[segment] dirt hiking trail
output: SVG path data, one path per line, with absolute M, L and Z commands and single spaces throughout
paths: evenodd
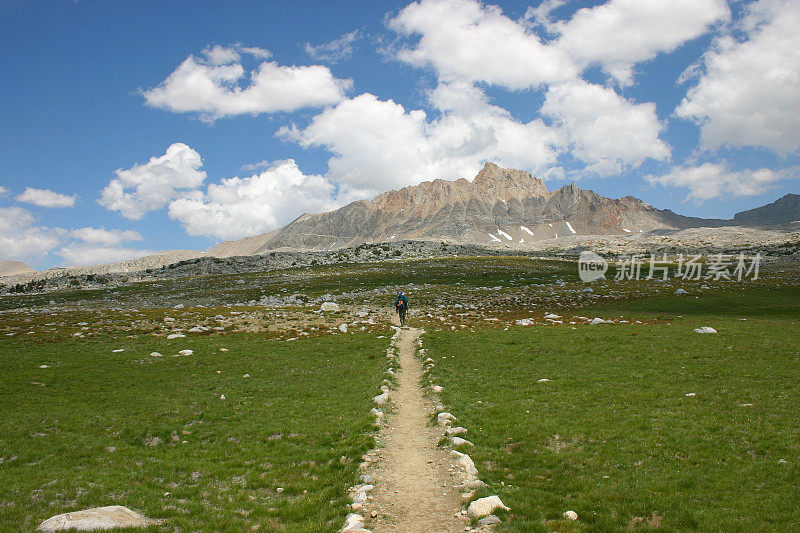
M 449 471 L 453 467 L 448 454 L 437 446 L 441 433 L 440 428 L 430 426 L 429 421 L 434 409 L 424 397 L 420 384 L 422 376 L 422 362 L 416 356 L 416 341 L 423 332 L 417 329 L 402 328 L 399 335 L 398 356 L 401 371 L 397 374 L 398 388 L 390 394 L 395 410 L 388 416 L 388 424 L 381 429 L 380 440 L 383 445 L 378 463 L 370 470 L 375 485 L 370 510 L 377 512 L 377 517 L 372 520 L 370 528 L 376 533 L 392 532 L 403 533 L 436 533 L 463 532 L 468 523 L 461 513 L 463 506 L 460 494 L 453 488 L 453 478 Z

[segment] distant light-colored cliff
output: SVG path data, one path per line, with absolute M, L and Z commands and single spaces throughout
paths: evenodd
M 0 277 L 5 276 L 9 276 L 18 274 L 22 274 L 35 271 L 33 269 L 24 263 L 19 261 L 9 260 L 0 261 Z

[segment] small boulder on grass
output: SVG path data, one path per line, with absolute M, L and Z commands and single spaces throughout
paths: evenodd
M 345 521 L 344 527 L 340 530 L 342 533 L 346 532 L 351 533 L 360 533 L 367 530 L 364 529 L 364 519 L 362 515 L 355 513 L 351 513 L 346 516 Z
M 699 328 L 693 329 L 694 333 L 705 334 L 713 334 L 718 333 L 716 329 L 706 326 L 704 326 Z
M 438 425 L 443 426 L 450 426 L 452 421 L 457 421 L 457 418 L 449 412 L 442 412 L 437 414 L 437 421 Z
M 453 446 L 466 445 L 470 446 L 474 446 L 474 444 L 468 440 L 462 438 L 460 437 L 454 436 L 452 437 L 451 438 L 451 442 Z
M 383 405 L 387 403 L 389 399 L 389 397 L 388 393 L 384 392 L 382 394 L 378 395 L 373 398 L 373 402 L 378 405 Z
M 483 488 L 487 488 L 488 486 L 486 483 L 477 478 L 472 478 L 460 484 L 455 486 L 458 490 L 477 490 Z
M 461 469 L 468 475 L 477 476 L 478 472 L 475 466 L 473 461 L 469 455 L 459 452 L 455 450 L 451 450 L 451 454 L 456 458 L 456 462 Z
M 472 518 L 481 518 L 490 515 L 497 509 L 510 510 L 508 507 L 506 507 L 498 496 L 492 494 L 492 496 L 481 498 L 471 502 L 467 510 L 468 516 Z
M 148 527 L 154 525 L 159 525 L 157 521 L 135 512 L 125 506 L 106 506 L 62 514 L 51 517 L 40 524 L 36 531 L 50 532 L 72 530 L 86 531 L 99 530 L 105 530 L 117 528 L 131 528 Z

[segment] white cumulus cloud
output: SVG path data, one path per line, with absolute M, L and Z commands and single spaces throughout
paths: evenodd
M 122 244 L 126 242 L 143 240 L 142 235 L 132 230 L 108 230 L 104 228 L 87 227 L 71 229 L 38 225 L 35 216 L 25 209 L 17 207 L 0 208 L 0 260 L 13 259 L 35 264 L 46 260 L 54 255 L 61 257 L 61 266 L 100 264 L 136 258 L 154 253 L 156 251 L 132 248 Z
M 201 186 L 206 176 L 206 172 L 201 170 L 202 160 L 199 153 L 182 143 L 175 143 L 170 146 L 164 155 L 151 158 L 146 164 L 136 165 L 126 170 L 119 169 L 115 172 L 116 176 L 101 192 L 100 205 L 112 211 L 116 211 L 128 219 L 140 219 L 148 212 L 163 208 L 178 195 Z
M 142 241 L 143 237 L 139 232 L 132 230 L 108 230 L 104 228 L 84 227 L 70 230 L 64 235 L 70 238 L 55 253 L 62 258 L 62 265 L 89 265 L 104 264 L 133 259 L 157 253 L 153 250 L 133 248 L 122 244 L 133 241 Z
M 234 239 L 266 232 L 290 221 L 305 212 L 314 212 L 331 210 L 342 204 L 335 199 L 335 186 L 322 176 L 303 174 L 293 160 L 276 161 L 270 168 L 258 174 L 245 178 L 235 177 L 223 180 L 217 184 L 210 184 L 204 193 L 199 191 L 192 195 L 171 201 L 168 211 L 170 218 L 179 221 L 189 235 L 202 235 L 225 239 Z
M 621 172 L 626 165 L 639 166 L 647 157 L 662 161 L 670 156 L 670 148 L 658 138 L 662 126 L 658 120 L 654 103 L 636 104 L 615 93 L 614 89 L 579 80 L 572 82 L 551 86 L 547 93 L 541 113 L 551 116 L 557 124 L 565 144 L 570 147 L 571 154 L 588 165 L 585 171 L 602 175 L 610 175 Z
M 708 149 L 715 149 L 724 145 L 765 147 L 781 153 L 793 152 L 800 148 L 800 30 L 800 4 L 795 0 L 763 0 L 747 6 L 748 13 L 734 28 L 735 32 L 718 37 L 699 65 L 700 77 L 697 85 L 689 90 L 686 97 L 676 109 L 676 115 L 700 124 L 702 145 Z M 744 38 L 736 38 L 741 33 Z
M 87 244 L 97 245 L 112 246 L 117 245 L 123 242 L 143 240 L 143 236 L 138 232 L 133 230 L 108 230 L 104 228 L 85 227 L 71 230 L 69 235 Z
M 40 189 L 28 187 L 22 193 L 16 196 L 16 200 L 20 202 L 29 203 L 37 206 L 51 208 L 59 208 L 74 207 L 75 203 L 77 199 L 77 195 L 68 195 L 60 194 L 48 189 Z
M 0 207 L 0 260 L 11 259 L 25 261 L 37 261 L 44 257 L 47 253 L 59 245 L 60 241 L 60 231 L 36 225 L 36 218 L 28 210 L 17 207 Z
M 578 73 L 577 65 L 561 50 L 544 44 L 536 34 L 527 30 L 525 26 L 510 19 L 496 6 L 484 5 L 474 0 L 421 0 L 408 6 L 389 22 L 389 27 L 401 35 L 410 36 L 419 35 L 419 40 L 414 45 L 401 48 L 395 56 L 402 61 L 418 67 L 432 66 L 443 81 L 481 81 L 514 89 L 522 89 L 574 78 Z
M 723 196 L 730 195 L 738 197 L 758 195 L 770 189 L 776 182 L 787 179 L 797 178 L 800 174 L 800 169 L 794 168 L 775 171 L 765 168 L 754 170 L 733 170 L 723 163 L 714 163 L 708 162 L 701 165 L 692 167 L 680 166 L 661 176 L 648 175 L 644 177 L 650 184 L 657 184 L 667 187 L 675 187 L 686 188 L 690 190 L 685 200 L 691 200 L 696 204 L 700 204 L 707 200 Z
M 569 20 L 550 24 L 547 29 L 561 35 L 554 46 L 565 51 L 569 56 L 583 67 L 598 64 L 624 86 L 632 83 L 634 65 L 655 58 L 659 53 L 672 51 L 684 43 L 708 32 L 715 23 L 729 19 L 730 14 L 727 4 L 724 0 L 613 0 L 598 6 L 578 10 Z
M 264 50 L 239 46 L 223 47 L 218 45 L 211 48 L 206 48 L 201 57 L 189 56 L 158 86 L 143 92 L 147 105 L 180 113 L 197 113 L 206 120 L 213 120 L 231 115 L 269 113 L 295 110 L 306 107 L 316 107 L 334 104 L 344 98 L 344 93 L 352 84 L 351 80 L 336 79 L 327 67 L 318 65 L 302 66 L 282 66 L 273 61 L 263 61 L 251 71 L 246 71 L 242 63 L 242 54 L 265 60 L 269 53 Z
M 62 266 L 89 265 L 105 264 L 129 260 L 158 253 L 154 250 L 139 249 L 121 246 L 113 246 L 93 245 L 81 243 L 70 243 L 56 250 L 55 253 L 62 258 Z
M 464 148 L 482 146 L 472 152 L 485 160 L 494 160 L 545 175 L 559 176 L 564 172 L 555 166 L 557 156 L 567 153 L 585 165 L 585 175 L 608 176 L 642 164 L 648 158 L 663 160 L 670 157 L 670 148 L 658 137 L 663 129 L 653 103 L 640 103 L 624 98 L 612 88 L 585 82 L 580 76 L 582 70 L 593 64 L 600 64 L 627 84 L 631 79 L 633 66 L 707 32 L 711 24 L 728 14 L 723 0 L 692 0 L 637 2 L 630 0 L 613 0 L 597 8 L 578 10 L 569 21 L 553 23 L 550 19 L 551 11 L 565 4 L 559 0 L 545 2 L 526 13 L 557 38 L 545 43 L 535 32 L 537 25 L 507 18 L 497 6 L 485 5 L 475 0 L 421 0 L 410 5 L 389 21 L 389 26 L 404 37 L 420 36 L 417 41 L 394 52 L 397 59 L 418 67 L 432 67 L 437 73 L 439 85 L 429 96 L 431 103 L 445 114 L 438 120 L 416 126 L 428 143 L 440 144 L 430 151 L 434 161 L 457 155 L 451 140 L 461 137 Z M 476 83 L 484 83 L 512 90 L 535 89 L 544 91 L 545 101 L 538 114 L 549 119 L 548 125 L 539 119 L 523 124 L 502 108 L 489 104 Z M 317 131 L 336 112 L 328 110 L 300 136 L 305 143 L 325 145 L 341 157 L 331 161 L 334 176 L 346 174 L 339 167 L 350 166 L 354 158 L 336 140 Z M 475 168 L 475 161 L 459 157 L 460 168 Z M 426 169 L 448 168 L 442 163 L 428 162 Z M 391 157 L 398 149 L 382 150 L 381 158 Z M 420 118 L 408 113 L 406 126 Z M 370 165 L 370 174 L 379 175 L 378 165 Z
M 552 145 L 558 138 L 539 120 L 523 123 L 514 120 L 506 110 L 489 104 L 481 90 L 467 83 L 440 84 L 430 95 L 431 101 L 444 112 L 441 117 L 431 121 L 423 110 L 408 110 L 392 100 L 381 100 L 371 94 L 366 93 L 345 101 L 315 117 L 305 129 L 283 128 L 277 133 L 282 137 L 299 142 L 303 146 L 324 146 L 334 154 L 328 161 L 330 178 L 359 192 L 361 197 L 435 178 L 453 179 L 474 176 L 485 161 L 490 159 L 504 165 L 533 170 L 543 168 L 555 161 L 556 153 Z

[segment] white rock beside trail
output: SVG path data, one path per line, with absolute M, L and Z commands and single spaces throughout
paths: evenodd
M 116 528 L 125 528 L 146 527 L 159 524 L 158 522 L 133 511 L 125 506 L 105 506 L 53 516 L 40 524 L 36 531 L 50 532 L 72 530 L 86 531 L 111 529 Z
M 694 333 L 705 334 L 714 333 L 718 333 L 716 329 L 706 326 L 704 326 L 699 328 L 693 329 Z
M 361 514 L 351 513 L 346 516 L 344 526 L 341 531 L 344 532 L 349 531 L 347 532 L 353 531 L 359 529 L 363 529 L 364 525 L 364 518 Z
M 590 325 L 597 325 L 602 324 L 611 323 L 611 321 L 607 321 L 601 318 L 597 318 L 597 317 L 590 321 Z
M 497 509 L 509 510 L 509 508 L 505 506 L 499 497 L 495 495 L 487 497 L 481 498 L 471 502 L 467 510 L 468 516 L 472 518 L 481 518 L 490 515 Z
M 321 304 L 320 311 L 340 311 L 340 309 L 339 305 L 333 302 L 324 302 Z
M 575 521 L 579 518 L 578 517 L 577 513 L 571 510 L 569 510 L 563 513 L 563 517 L 569 520 Z
M 176 334 L 171 334 L 167 335 L 166 339 L 170 340 L 178 338 L 182 338 L 186 337 L 186 335 L 178 333 L 174 333 Z
M 389 399 L 389 397 L 388 393 L 384 392 L 382 394 L 378 395 L 373 398 L 373 402 L 378 405 L 383 405 L 387 403 Z
M 438 425 L 443 426 L 450 426 L 452 421 L 457 421 L 457 418 L 449 412 L 440 412 L 437 416 L 437 421 Z
M 456 462 L 461 469 L 467 474 L 473 476 L 477 476 L 478 472 L 471 457 L 455 450 L 450 453 L 456 458 Z
M 486 483 L 477 478 L 473 478 L 468 480 L 461 484 L 454 486 L 460 490 L 477 490 L 483 488 L 487 488 L 488 486 Z
M 468 431 L 466 428 L 462 427 L 453 427 L 445 430 L 445 435 L 450 436 L 462 434 L 466 434 Z
M 348 328 L 346 324 L 341 324 L 338 328 L 342 333 L 346 333 L 348 332 Z
M 451 438 L 451 442 L 453 446 L 464 445 L 473 446 L 475 445 L 471 442 L 465 439 L 464 439 L 460 437 L 454 436 Z
M 689 294 L 687 291 L 681 288 L 679 288 L 672 294 L 677 295 L 685 295 Z

